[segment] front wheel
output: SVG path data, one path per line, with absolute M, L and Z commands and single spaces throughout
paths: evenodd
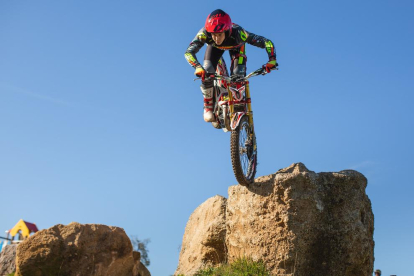
M 257 148 L 255 135 L 251 127 L 247 116 L 244 115 L 236 129 L 231 132 L 231 141 L 230 145 L 231 149 L 231 157 L 233 169 L 236 178 L 239 184 L 246 186 L 253 183 L 256 172 L 257 164 Z

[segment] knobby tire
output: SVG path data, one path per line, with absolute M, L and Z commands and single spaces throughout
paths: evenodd
M 247 147 L 243 148 L 243 145 L 240 145 L 240 137 L 243 140 L 244 131 L 246 131 L 247 138 L 251 132 L 251 128 L 249 124 L 247 116 L 244 115 L 236 129 L 231 132 L 231 139 L 230 144 L 232 165 L 235 177 L 240 185 L 247 186 L 254 182 L 254 178 L 256 173 L 257 165 L 257 149 L 255 150 L 250 158 L 247 154 L 244 156 L 240 153 Z M 246 171 L 246 161 L 243 165 L 242 158 L 245 162 L 247 156 L 249 161 L 248 167 Z M 255 140 L 255 137 L 251 144 L 254 146 Z M 244 165 L 244 170 L 242 169 Z

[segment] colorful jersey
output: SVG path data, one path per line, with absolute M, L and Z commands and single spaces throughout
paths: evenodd
M 207 32 L 204 27 L 200 30 L 190 44 L 184 56 L 191 66 L 196 67 L 200 64 L 196 57 L 196 53 L 202 48 L 205 43 L 222 50 L 228 50 L 237 49 L 241 47 L 246 43 L 253 45 L 260 48 L 265 48 L 268 55 L 269 59 L 275 59 L 276 57 L 275 49 L 273 43 L 269 40 L 261 36 L 252 33 L 245 30 L 239 25 L 233 24 L 231 34 L 227 37 L 225 39 L 221 45 L 216 45 L 210 33 Z

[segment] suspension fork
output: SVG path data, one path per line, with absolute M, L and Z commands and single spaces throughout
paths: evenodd
M 251 99 L 250 94 L 249 81 L 246 81 L 245 90 L 246 88 L 246 94 L 247 110 L 247 114 L 249 121 L 249 125 L 251 126 L 252 130 L 252 136 L 254 132 L 253 114 L 253 112 L 251 106 Z
M 234 113 L 234 109 L 233 96 L 231 89 L 230 91 L 230 83 L 227 83 L 227 88 L 229 100 L 229 104 L 230 116 L 229 116 L 231 119 Z
M 257 149 L 256 138 L 254 130 L 253 116 L 253 112 L 251 106 L 251 98 L 250 94 L 249 81 L 246 81 L 246 95 L 247 109 L 247 113 L 249 121 L 249 125 L 251 126 L 251 130 L 250 137 L 251 141 L 253 141 L 253 147 L 256 152 Z

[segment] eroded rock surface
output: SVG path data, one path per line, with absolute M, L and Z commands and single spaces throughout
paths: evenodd
M 226 226 L 225 222 L 226 210 L 226 199 L 221 196 L 216 196 L 209 199 L 199 206 L 191 215 L 186 227 L 181 249 L 179 265 L 175 274 L 193 275 L 197 270 L 208 267 L 215 266 L 226 261 L 225 242 L 225 238 Z
M 151 276 L 150 272 L 140 260 L 141 260 L 141 253 L 136 251 L 134 251 L 133 254 L 134 262 L 135 262 L 133 270 L 133 276 Z
M 8 275 L 14 272 L 15 272 L 16 268 L 15 261 L 17 244 L 12 244 L 14 245 L 8 245 L 4 248 L 0 254 L 0 275 Z
M 139 267 L 139 255 L 134 257 L 132 246 L 130 240 L 122 228 L 96 224 L 88 224 L 84 225 L 77 223 L 72 223 L 66 226 L 64 225 L 57 225 L 51 228 L 44 230 L 38 232 L 20 244 L 17 250 L 16 264 L 17 268 L 16 276 L 66 275 L 73 276 L 77 275 L 134 276 L 134 268 Z
M 373 253 L 374 245 L 373 237 L 374 219 L 370 201 L 365 192 L 367 181 L 363 175 L 351 170 L 329 173 L 317 173 L 310 171 L 301 163 L 297 163 L 274 174 L 256 179 L 254 183 L 248 187 L 237 185 L 229 188 L 225 220 L 226 229 L 225 234 L 226 259 L 230 262 L 239 257 L 247 256 L 256 260 L 262 259 L 274 275 L 299 275 L 303 276 L 322 275 L 336 275 L 351 276 L 372 274 L 374 257 Z M 200 227 L 193 230 L 203 231 L 197 235 L 205 235 L 206 228 Z M 196 264 L 198 256 L 195 251 L 191 256 Z M 197 234 L 186 230 L 184 241 L 187 235 Z M 197 216 L 203 216 L 200 209 Z

